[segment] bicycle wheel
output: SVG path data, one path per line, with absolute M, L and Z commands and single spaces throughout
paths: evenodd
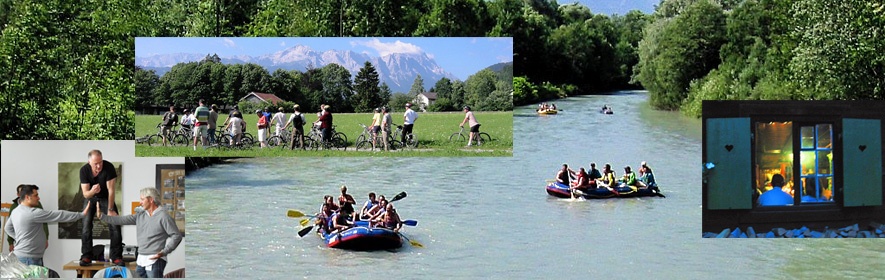
M 316 151 L 318 150 L 320 145 L 319 142 L 318 142 L 311 138 L 306 137 L 304 140 L 304 149 L 307 150 Z
M 251 149 L 254 144 L 255 144 L 252 139 L 247 138 L 243 138 L 242 140 L 241 138 L 241 144 L 239 147 L 243 149 Z
M 254 137 L 249 133 L 247 132 L 241 137 L 244 139 L 249 139 L 249 141 L 254 143 L 255 141 Z
M 178 134 L 173 137 L 172 138 L 172 145 L 175 146 L 189 146 L 190 142 L 189 140 L 193 140 L 191 139 L 187 139 L 189 138 L 182 134 Z
M 492 140 L 489 134 L 488 134 L 484 132 L 480 132 L 479 135 L 480 138 L 482 142 L 490 142 Z
M 359 135 L 355 142 L 355 143 L 359 143 L 364 141 L 368 138 L 364 135 L 363 134 Z
M 413 148 L 417 148 L 418 146 L 418 140 L 417 136 L 413 133 L 406 136 L 406 143 L 403 143 L 408 147 Z
M 449 137 L 449 141 L 453 141 L 464 142 L 466 141 L 466 137 L 463 134 L 459 133 L 454 133 Z
M 364 141 L 359 141 L 356 146 L 356 150 L 358 151 L 365 150 L 374 150 L 370 141 L 362 140 Z
M 347 136 L 347 135 L 341 132 L 336 132 L 333 136 L 333 138 L 338 137 L 340 137 L 346 144 L 348 139 Z
M 162 138 L 158 135 L 151 135 L 149 136 L 148 136 L 146 141 L 145 142 L 148 146 L 161 145 L 162 145 Z
M 347 143 L 346 142 L 343 138 L 341 138 L 336 135 L 336 136 L 331 139 L 333 149 L 334 148 L 340 150 L 346 150 Z
M 220 147 L 230 148 L 231 146 L 231 136 L 227 134 L 224 134 L 217 138 L 218 143 Z
M 397 140 L 394 140 L 389 142 L 389 149 L 392 150 L 400 150 L 403 148 L 403 144 L 401 141 Z
M 270 137 L 267 141 L 267 145 L 272 148 L 277 147 L 283 147 L 285 142 L 283 138 L 277 135 L 274 136 Z

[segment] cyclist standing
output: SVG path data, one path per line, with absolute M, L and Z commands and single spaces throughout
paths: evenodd
M 412 133 L 413 127 L 415 121 L 418 117 L 417 113 L 411 109 L 412 105 L 411 103 L 405 103 L 406 110 L 404 114 L 404 118 L 403 125 L 404 123 L 403 131 L 401 137 L 401 143 L 408 143 L 406 140 L 407 135 Z
M 212 104 L 210 107 L 210 114 L 208 119 L 209 127 L 208 131 L 209 143 L 215 145 L 217 140 L 215 136 L 217 127 L 218 113 L 218 109 L 216 104 Z
M 304 133 L 303 126 L 306 123 L 304 115 L 300 111 L 300 106 L 296 104 L 292 107 L 294 111 L 287 122 L 283 127 L 284 130 L 292 123 L 293 129 L 291 134 L 290 145 L 290 150 L 295 148 L 296 139 L 298 140 L 298 144 L 300 148 L 304 149 L 303 138 Z
M 465 123 L 469 123 L 470 129 L 467 148 L 468 147 L 472 146 L 472 141 L 476 135 L 477 137 L 479 133 L 480 122 L 479 124 L 469 106 L 464 106 L 463 111 L 465 112 L 465 116 L 464 120 L 460 123 L 460 127 L 464 128 L 463 127 Z M 475 138 L 477 139 L 477 145 L 481 145 L 481 142 L 479 138 Z
M 284 108 L 283 107 L 279 107 L 277 113 L 273 115 L 270 119 L 270 125 L 274 125 L 275 123 L 275 134 L 273 135 L 280 136 L 281 132 L 283 129 L 284 122 L 285 118 Z
M 174 126 L 178 125 L 178 117 L 175 113 L 175 107 L 170 105 L 168 113 L 167 111 L 163 116 L 162 125 L 163 126 L 162 131 L 163 145 L 165 146 L 167 143 L 167 135 L 171 135 L 171 132 Z
M 389 139 L 391 131 L 392 118 L 389 113 L 390 109 L 387 107 L 382 108 L 383 115 L 381 124 L 382 130 L 382 138 L 384 145 L 386 151 L 389 151 L 389 145 L 390 147 Z
M 195 108 L 194 117 L 196 121 L 194 125 L 194 133 L 193 148 L 196 152 L 197 139 L 199 138 L 204 149 L 207 145 L 208 141 L 207 133 L 208 135 L 208 125 L 210 112 L 209 108 L 204 106 L 205 100 L 201 99 L 199 101 L 199 107 Z

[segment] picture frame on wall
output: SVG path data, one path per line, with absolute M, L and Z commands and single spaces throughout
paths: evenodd
M 185 233 L 185 217 L 186 213 L 184 205 L 185 194 L 185 164 L 158 164 L 156 167 L 156 187 L 161 197 L 161 201 L 158 202 L 176 222 L 177 226 L 183 236 Z

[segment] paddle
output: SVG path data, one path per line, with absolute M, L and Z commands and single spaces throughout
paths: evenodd
M 287 216 L 291 218 L 308 217 L 314 217 L 316 216 L 308 215 L 307 215 L 299 211 L 291 209 L 290 208 L 287 212 Z
M 423 244 L 420 243 L 416 241 L 411 240 L 401 233 L 398 232 L 399 235 L 405 239 L 414 247 L 420 248 L 424 248 Z
M 300 221 L 300 225 L 303 226 L 307 226 L 309 222 L 310 219 L 304 219 Z
M 299 237 L 303 237 L 307 234 L 312 230 L 314 226 L 312 225 L 303 229 L 298 232 Z
M 401 192 L 392 198 L 389 202 L 394 202 L 402 199 L 406 197 L 407 196 L 406 192 Z

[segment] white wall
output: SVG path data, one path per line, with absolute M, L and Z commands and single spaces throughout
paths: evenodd
M 146 187 L 155 187 L 157 164 L 184 164 L 184 158 L 157 158 L 135 157 L 134 141 L 24 141 L 4 140 L 0 145 L 2 152 L 0 159 L 0 168 L 2 172 L 0 178 L 1 202 L 11 203 L 15 196 L 15 188 L 20 184 L 34 184 L 40 187 L 41 202 L 46 210 L 58 210 L 58 162 L 87 162 L 87 153 L 93 149 L 101 149 L 104 159 L 113 162 L 121 162 L 123 166 L 122 183 L 122 205 L 118 205 L 123 214 L 131 213 L 131 202 L 139 200 L 139 190 Z M 58 228 L 56 224 L 49 224 L 49 246 L 44 256 L 44 264 L 59 273 L 62 278 L 76 278 L 76 272 L 62 270 L 63 265 L 80 257 L 81 243 L 79 239 L 58 239 Z M 185 267 L 185 238 L 174 252 L 168 256 L 168 265 L 164 271 L 168 272 Z M 137 245 L 135 226 L 123 226 L 123 244 Z M 96 239 L 93 244 L 110 244 L 109 239 Z M 8 254 L 8 245 L 4 237 L 2 249 L 3 254 Z

